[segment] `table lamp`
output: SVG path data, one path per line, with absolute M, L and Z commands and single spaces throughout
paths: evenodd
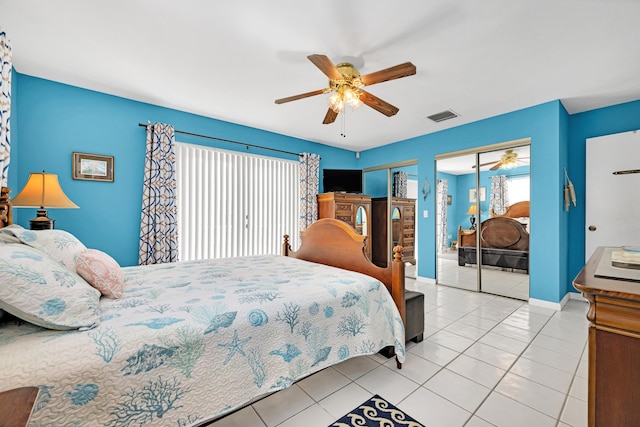
M 472 204 L 466 213 L 467 215 L 471 215 L 470 220 L 471 225 L 471 229 L 475 229 L 476 228 L 475 223 L 476 222 L 475 215 L 477 213 L 477 209 L 476 204 Z
M 12 203 L 13 207 L 37 207 L 38 209 L 36 218 L 30 220 L 30 230 L 38 230 L 53 229 L 55 221 L 47 216 L 47 212 L 45 208 L 78 208 L 78 206 L 69 199 L 63 191 L 60 186 L 57 175 L 43 172 L 39 173 L 30 173 L 29 179 L 20 193 L 12 199 Z

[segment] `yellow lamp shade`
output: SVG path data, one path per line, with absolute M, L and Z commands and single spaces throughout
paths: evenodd
M 31 173 L 25 186 L 19 194 L 11 200 L 14 207 L 27 207 L 52 208 L 78 208 L 78 206 L 68 198 L 61 188 L 58 179 L 57 175 L 43 172 L 39 173 Z
M 466 213 L 468 215 L 475 215 L 477 212 L 476 204 L 472 204 Z

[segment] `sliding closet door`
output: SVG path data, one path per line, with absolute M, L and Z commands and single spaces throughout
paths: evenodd
M 436 208 L 436 252 L 437 256 L 436 281 L 440 284 L 473 291 L 479 291 L 477 267 L 475 253 L 476 243 L 474 229 L 476 217 L 473 211 L 475 207 L 473 196 L 476 192 L 475 154 L 453 155 L 436 161 L 436 181 L 435 186 Z
M 530 230 L 529 205 L 530 183 L 530 151 L 528 145 L 479 153 L 479 194 L 477 231 L 481 237 L 480 290 L 484 292 L 524 300 L 529 299 L 529 252 Z
M 439 284 L 526 300 L 529 296 L 528 254 L 530 233 L 529 203 L 530 173 L 529 141 L 525 140 L 527 145 L 507 143 L 438 156 L 436 162 L 437 189 L 436 194 L 436 242 L 437 263 L 436 280 Z M 517 215 L 512 218 L 495 218 L 504 216 L 508 207 L 516 206 Z

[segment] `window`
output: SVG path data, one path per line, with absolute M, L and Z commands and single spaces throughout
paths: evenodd
M 530 200 L 530 176 L 521 176 L 523 177 L 511 178 L 507 179 L 508 202 L 509 206 L 521 201 L 526 201 Z
M 181 260 L 189 260 L 270 254 L 280 254 L 283 235 L 288 233 L 292 247 L 298 247 L 299 235 L 299 162 L 236 152 L 183 143 L 176 143 L 177 206 L 178 210 L 179 250 Z

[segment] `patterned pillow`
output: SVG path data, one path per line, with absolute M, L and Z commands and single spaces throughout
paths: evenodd
M 75 236 L 63 230 L 27 230 L 18 225 L 14 224 L 0 230 L 2 232 L 12 234 L 25 244 L 40 250 L 56 261 L 60 262 L 70 270 L 75 271 L 76 258 L 78 254 L 87 248 Z
M 76 274 L 38 250 L 22 244 L 0 244 L 0 308 L 26 321 L 46 328 L 62 330 L 94 327 L 99 323 L 100 315 L 99 305 L 100 293 Z
M 105 296 L 109 298 L 120 298 L 123 292 L 124 278 L 124 272 L 116 261 L 107 254 L 95 249 L 87 249 L 79 253 L 76 259 L 76 272 L 92 286 L 101 292 Z

